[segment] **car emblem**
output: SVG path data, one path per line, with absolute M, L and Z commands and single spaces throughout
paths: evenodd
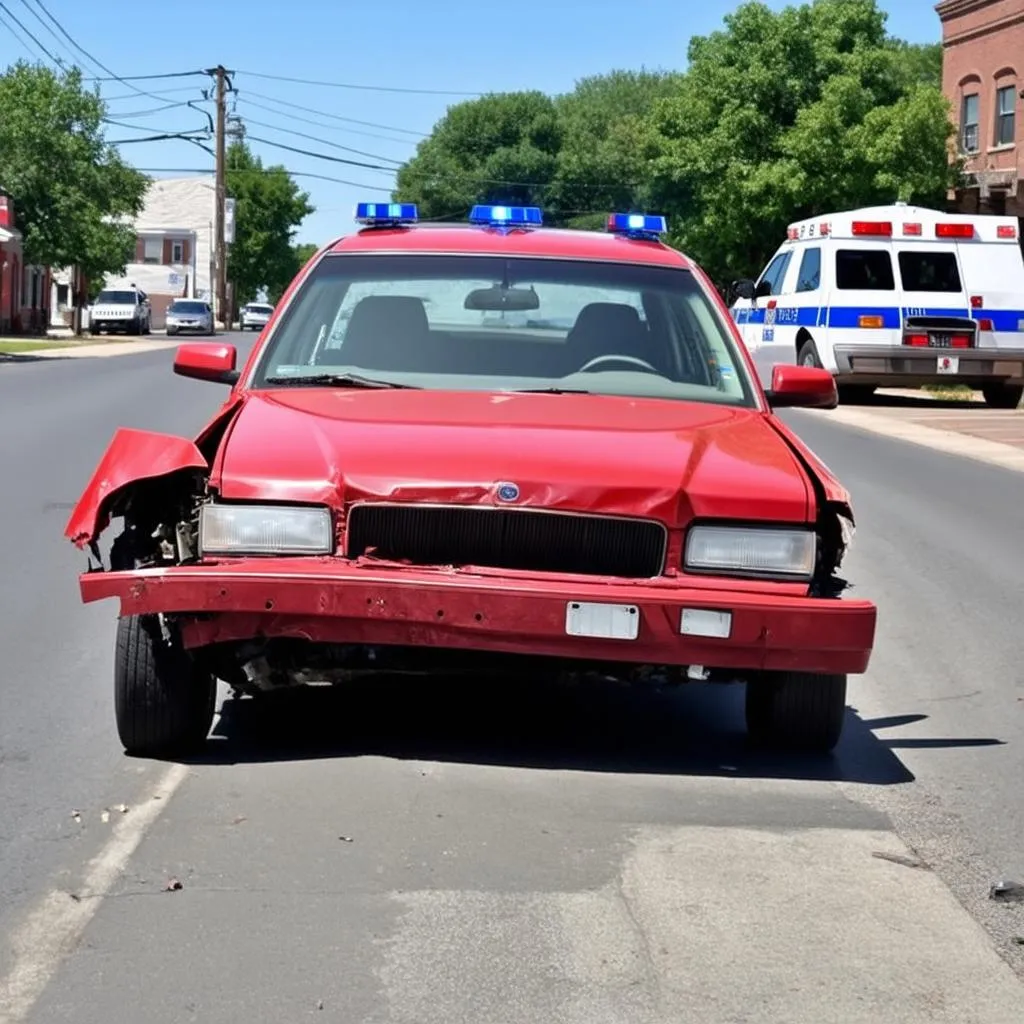
M 520 489 L 516 484 L 509 482 L 505 482 L 498 485 L 497 492 L 497 496 L 500 501 L 507 503 L 516 501 L 520 494 Z

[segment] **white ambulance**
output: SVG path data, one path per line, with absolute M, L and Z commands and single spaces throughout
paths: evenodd
M 850 398 L 877 388 L 959 383 L 981 390 L 989 406 L 1014 409 L 1024 394 L 1024 266 L 1016 217 L 952 214 L 899 203 L 810 218 L 790 225 L 787 236 L 757 281 L 745 280 L 734 282 L 732 314 L 763 379 L 767 381 L 771 364 L 781 362 L 826 367 L 834 373 L 842 396 Z

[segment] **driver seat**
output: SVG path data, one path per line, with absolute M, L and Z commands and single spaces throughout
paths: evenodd
M 631 356 L 653 364 L 649 335 L 635 307 L 621 303 L 595 302 L 583 307 L 567 337 L 567 360 L 570 374 L 578 371 L 595 357 L 613 355 Z
M 422 299 L 408 296 L 377 296 L 364 297 L 354 308 L 341 347 L 332 352 L 335 362 L 339 353 L 344 363 L 365 370 L 411 372 L 423 369 L 425 349 L 430 336 L 428 320 Z

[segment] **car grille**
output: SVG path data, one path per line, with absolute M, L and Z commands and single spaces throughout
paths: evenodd
M 392 505 L 357 504 L 348 517 L 347 555 L 355 558 L 372 549 L 375 557 L 421 565 L 469 565 L 516 570 L 641 578 L 657 577 L 663 571 L 667 533 L 661 522 L 522 509 L 498 509 L 491 507 Z

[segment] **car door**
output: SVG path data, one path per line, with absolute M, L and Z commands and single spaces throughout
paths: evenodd
M 757 282 L 754 301 L 744 328 L 744 339 L 763 385 L 770 382 L 770 368 L 775 359 L 775 310 L 792 261 L 793 249 L 788 248 L 779 252 L 768 265 Z

